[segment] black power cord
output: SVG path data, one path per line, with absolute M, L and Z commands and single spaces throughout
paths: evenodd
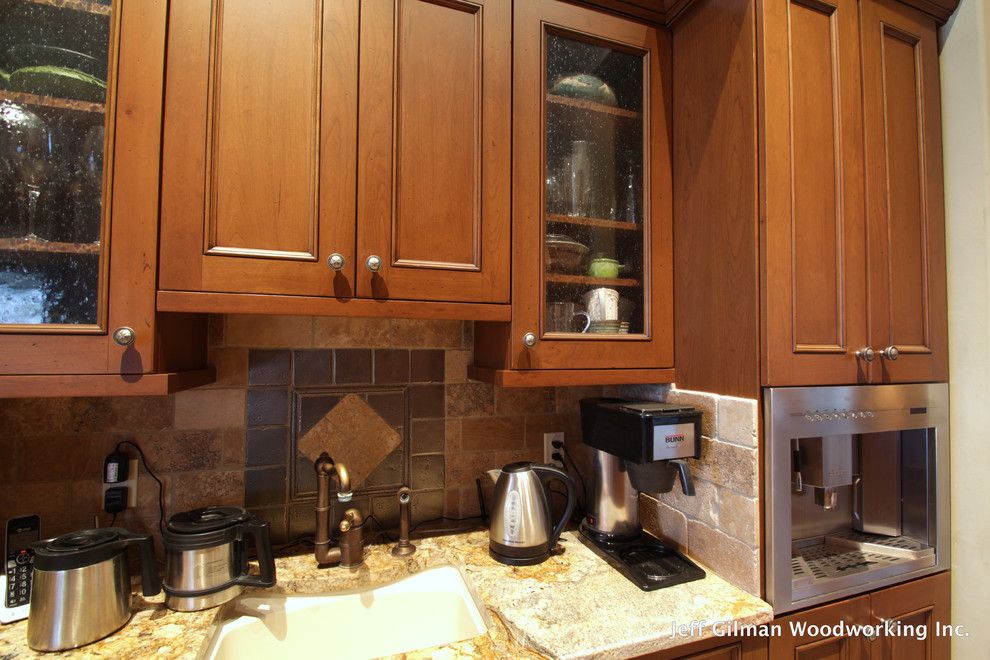
M 580 491 L 581 495 L 578 499 L 578 504 L 581 510 L 574 512 L 579 514 L 579 518 L 582 519 L 587 511 L 587 501 L 586 503 L 587 489 L 583 475 L 577 466 L 566 446 L 562 441 L 554 441 L 553 446 L 556 450 L 552 455 L 553 459 L 562 461 L 565 465 L 565 469 L 569 466 L 579 480 L 581 487 Z
M 158 500 L 159 508 L 159 528 L 160 532 L 164 533 L 165 527 L 165 522 L 164 487 L 163 483 L 151 468 L 141 447 L 133 441 L 123 440 L 116 446 L 116 451 L 120 451 L 123 446 L 128 446 L 134 448 L 137 452 L 146 471 L 158 484 L 159 494 Z

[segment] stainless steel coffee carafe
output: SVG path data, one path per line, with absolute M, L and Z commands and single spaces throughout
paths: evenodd
M 33 650 L 54 651 L 76 648 L 103 638 L 119 629 L 129 620 L 131 613 L 131 591 L 126 552 L 129 546 L 136 545 L 141 549 L 142 591 L 145 596 L 152 596 L 161 592 L 151 535 L 131 533 L 119 528 L 103 528 L 72 533 L 31 545 L 35 553 L 31 601 L 27 632 L 27 643 Z
M 507 465 L 500 470 L 489 470 L 488 474 L 495 484 L 495 491 L 490 520 L 490 555 L 498 561 L 510 565 L 527 565 L 538 564 L 548 558 L 573 510 L 575 503 L 575 486 L 571 477 L 564 471 L 552 466 L 520 462 Z M 558 480 L 566 486 L 567 503 L 562 516 L 553 526 L 549 492 L 546 484 L 547 480 Z
M 212 506 L 172 515 L 163 534 L 166 556 L 166 572 L 163 587 L 166 593 L 165 605 L 172 610 L 186 612 L 207 609 L 225 603 L 240 594 L 245 586 L 267 588 L 277 583 L 269 533 L 269 524 L 257 518 L 242 508 L 230 506 Z M 246 546 L 248 538 L 252 540 L 258 557 L 259 575 L 248 572 Z

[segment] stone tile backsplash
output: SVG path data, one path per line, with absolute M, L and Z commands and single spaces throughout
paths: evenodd
M 348 396 L 359 397 L 358 415 L 344 425 L 357 430 L 332 455 L 345 464 L 367 454 L 377 420 L 400 435 L 400 441 L 356 488 L 355 502 L 385 526 L 394 527 L 398 511 L 394 490 L 402 483 L 414 489 L 413 514 L 416 521 L 477 516 L 480 511 L 476 481 L 486 470 L 519 460 L 542 460 L 543 433 L 560 431 L 577 465 L 587 465 L 588 451 L 580 442 L 579 399 L 604 393 L 601 387 L 506 389 L 468 380 L 472 331 L 470 322 L 231 315 L 210 317 L 210 357 L 219 374 L 215 384 L 167 397 L 0 400 L 0 480 L 0 519 L 31 512 L 42 515 L 44 534 L 54 535 L 111 521 L 100 509 L 103 458 L 123 439 L 138 442 L 165 485 L 164 504 L 168 514 L 210 504 L 242 504 L 270 521 L 276 543 L 312 533 L 314 525 L 312 461 L 297 452 L 298 441 Z M 642 495 L 640 507 L 644 526 L 674 543 L 741 588 L 759 594 L 759 536 L 756 402 L 653 386 L 608 388 L 608 393 L 691 404 L 705 411 L 702 459 L 691 461 L 697 496 L 685 498 L 678 489 L 658 497 Z M 158 521 L 158 486 L 141 470 L 138 508 L 119 515 L 116 524 L 138 531 L 155 531 Z

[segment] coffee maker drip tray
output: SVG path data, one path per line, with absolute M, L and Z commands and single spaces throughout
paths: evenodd
M 827 582 L 830 591 L 862 583 L 866 579 L 871 581 L 905 573 L 935 565 L 936 558 L 934 548 L 905 537 L 889 537 L 850 531 L 796 541 L 792 545 L 791 567 L 792 571 L 792 588 L 796 600 L 820 593 L 822 584 Z
M 581 540 L 614 568 L 644 591 L 651 591 L 704 578 L 706 574 L 702 569 L 675 551 L 654 538 L 644 533 L 631 540 L 615 541 L 586 529 L 582 529 Z

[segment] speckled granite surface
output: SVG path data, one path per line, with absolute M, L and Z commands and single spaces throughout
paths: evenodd
M 462 566 L 487 608 L 493 624 L 487 634 L 463 642 L 407 654 L 403 658 L 586 658 L 625 658 L 668 648 L 711 636 L 710 627 L 694 637 L 672 637 L 673 625 L 689 625 L 695 621 L 737 621 L 740 625 L 765 623 L 773 617 L 770 606 L 709 573 L 706 579 L 653 592 L 642 592 L 580 542 L 576 533 L 566 532 L 561 541 L 562 552 L 534 567 L 507 567 L 492 560 L 487 553 L 487 531 L 416 540 L 417 552 L 407 559 L 394 559 L 383 545 L 368 547 L 364 566 L 354 570 L 337 568 L 317 569 L 311 555 L 278 559 L 278 586 L 271 590 L 284 593 L 324 593 L 386 583 L 429 567 L 447 564 Z M 170 612 L 163 607 L 161 596 L 148 600 L 134 596 L 135 613 L 130 623 L 112 637 L 66 654 L 36 654 L 27 649 L 25 639 L 26 621 L 0 628 L 0 658 L 36 657 L 113 658 L 196 658 L 210 641 L 217 610 L 188 614 Z

